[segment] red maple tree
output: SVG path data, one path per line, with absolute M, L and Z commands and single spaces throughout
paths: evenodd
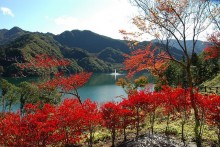
M 55 131 L 56 141 L 62 143 L 60 144 L 64 146 L 67 145 L 73 145 L 77 143 L 83 138 L 82 134 L 84 127 L 85 123 L 83 119 L 83 115 L 84 115 L 83 111 L 82 106 L 77 99 L 65 99 L 62 104 L 58 107 L 57 112 L 55 118 L 57 122 L 57 130 Z
M 112 143 L 112 147 L 115 147 L 115 144 L 116 132 L 120 126 L 120 121 L 119 112 L 120 110 L 119 105 L 113 102 L 109 102 L 102 105 L 101 110 L 102 114 L 102 118 L 104 122 L 104 124 L 103 125 L 110 131 L 111 135 Z
M 141 71 L 147 70 L 152 73 L 152 74 L 160 77 L 166 69 L 167 67 L 167 59 L 169 59 L 165 52 L 161 51 L 159 51 L 159 48 L 156 48 L 152 49 L 152 44 L 150 44 L 144 49 L 139 49 L 132 52 L 131 55 L 125 55 L 124 67 L 125 68 L 123 69 L 128 71 L 128 77 L 132 77 L 135 73 L 137 73 Z
M 120 124 L 119 129 L 123 131 L 124 139 L 125 142 L 127 140 L 127 136 L 126 131 L 127 127 L 132 125 L 133 121 L 134 112 L 130 109 L 131 107 L 130 108 L 130 103 L 128 99 L 123 99 L 119 104 L 119 110 Z
M 51 57 L 45 54 L 38 54 L 28 62 L 26 63 L 18 63 L 19 67 L 21 67 L 21 69 L 23 69 L 28 68 L 26 69 L 33 68 L 39 68 L 50 69 L 54 67 L 64 66 L 68 66 L 70 63 L 68 60 L 64 59 L 58 59 L 54 57 Z
M 219 58 L 220 56 L 220 32 L 216 32 L 218 33 L 214 33 L 210 36 L 209 36 L 208 40 L 210 43 L 204 50 L 205 55 L 205 59 L 207 60 L 215 58 Z
M 33 105 L 31 104 L 27 104 L 25 107 L 26 114 L 21 120 L 22 128 L 23 126 L 22 132 L 24 135 L 23 134 L 23 139 L 26 143 L 27 146 L 39 146 L 56 145 L 56 139 L 54 135 L 54 132 L 56 132 L 58 123 L 56 119 L 54 119 L 56 114 L 56 108 L 53 106 L 49 104 L 45 104 L 40 110 L 40 105 L 38 104 Z
M 80 96 L 78 92 L 78 88 L 82 87 L 83 85 L 87 83 L 90 78 L 92 74 L 93 73 L 81 72 L 80 73 L 69 75 L 71 76 L 64 76 L 63 73 L 57 73 L 54 78 L 44 83 L 38 85 L 40 89 L 49 88 L 53 89 L 58 88 L 60 88 L 60 91 L 61 93 L 70 94 L 76 97 L 82 105 L 82 102 Z
M 88 146 L 91 147 L 92 147 L 94 136 L 94 134 L 98 126 L 100 126 L 102 123 L 102 119 L 101 112 L 99 111 L 97 102 L 92 102 L 89 98 L 85 100 L 82 105 L 84 113 L 84 115 L 82 116 L 85 123 L 85 131 L 88 131 Z

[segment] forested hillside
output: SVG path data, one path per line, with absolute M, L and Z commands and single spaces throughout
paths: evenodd
M 114 39 L 104 36 L 95 33 L 87 30 L 83 31 L 76 30 L 70 31 L 66 31 L 58 35 L 54 35 L 50 33 L 46 33 L 31 32 L 25 31 L 18 27 L 15 27 L 9 30 L 4 29 L 0 30 L 0 73 L 4 76 L 18 76 L 20 68 L 16 66 L 16 63 L 21 63 L 30 62 L 35 55 L 40 54 L 45 54 L 57 58 L 64 58 L 68 59 L 71 63 L 68 71 L 77 72 L 83 69 L 94 72 L 110 72 L 117 68 L 121 68 L 124 60 L 124 54 L 129 54 L 131 50 L 128 46 L 126 41 Z M 172 49 L 172 54 L 178 59 L 182 59 L 182 52 L 177 49 Z M 37 73 L 33 70 L 31 71 L 26 71 L 26 75 L 30 75 L 34 76 L 42 74 L 38 72 Z M 136 48 L 143 48 L 151 42 L 146 41 L 142 42 Z M 159 44 L 162 49 L 165 46 L 155 41 L 154 46 Z

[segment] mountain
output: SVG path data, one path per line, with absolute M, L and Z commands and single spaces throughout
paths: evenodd
M 2 71 L 4 76 L 16 76 L 19 72 L 20 71 L 16 64 L 17 63 L 23 63 L 28 61 L 30 62 L 35 55 L 40 54 L 47 54 L 47 55 L 55 57 L 59 59 L 64 57 L 61 51 L 61 47 L 59 43 L 54 40 L 50 35 L 39 33 L 27 33 L 19 37 L 15 37 L 11 42 L 1 45 L 0 46 L 0 68 Z M 73 72 L 74 72 L 78 71 L 83 69 L 77 64 L 75 60 L 71 59 L 71 65 L 69 70 Z M 38 71 L 35 69 L 31 69 L 25 72 L 26 75 L 30 75 L 34 76 L 42 74 L 42 71 Z
M 129 52 L 128 46 L 127 45 L 125 41 L 114 39 L 104 36 L 103 36 L 87 30 L 82 31 L 78 30 L 74 30 L 72 31 L 66 31 L 60 34 L 61 35 L 54 36 L 54 39 L 61 43 L 62 45 L 70 47 L 76 47 L 84 49 L 91 53 L 97 53 L 103 50 L 104 48 L 109 47 L 113 48 L 113 49 L 127 53 Z
M 116 68 L 121 68 L 124 60 L 124 54 L 129 54 L 131 50 L 129 48 L 126 41 L 111 38 L 97 34 L 93 32 L 87 30 L 83 31 L 77 30 L 70 31 L 66 31 L 58 35 L 47 33 L 31 32 L 25 31 L 17 27 L 15 27 L 9 30 L 5 29 L 0 30 L 0 75 L 2 72 L 4 76 L 10 76 L 15 75 L 19 72 L 19 68 L 16 65 L 16 63 L 23 63 L 29 61 L 31 61 L 36 54 L 45 54 L 58 58 L 65 58 L 71 62 L 71 66 L 69 67 L 69 71 L 73 72 L 77 72 L 83 69 L 87 71 L 98 72 L 112 72 Z M 182 59 L 183 52 L 172 46 L 172 54 L 178 59 Z M 42 71 L 39 71 L 35 69 L 31 69 L 26 71 L 25 75 L 40 75 Z M 143 48 L 151 42 L 145 41 L 144 42 L 140 42 L 138 48 Z M 153 42 L 153 46 L 158 46 L 163 49 L 166 46 L 157 42 Z
M 181 60 L 183 56 L 183 51 L 171 46 L 169 46 L 170 52 L 171 50 L 171 55 L 177 59 L 177 60 Z M 156 47 L 161 49 L 164 50 L 165 50 L 166 46 L 165 44 L 162 44 L 157 41 L 153 41 L 152 48 L 152 49 Z M 140 43 L 139 43 L 137 47 L 135 48 L 145 48 L 149 43 L 150 45 L 151 41 L 144 41 Z M 159 53 L 159 50 L 158 51 Z
M 124 57 L 123 55 L 124 53 L 122 51 L 114 49 L 110 47 L 106 47 L 108 48 L 104 48 L 98 55 L 98 58 L 102 59 L 104 61 L 114 63 L 122 63 L 124 61 Z
M 9 30 L 4 29 L 0 30 L 0 73 L 3 73 L 4 76 L 8 76 L 15 75 L 19 72 L 19 68 L 15 66 L 17 62 L 21 63 L 31 61 L 33 57 L 37 54 L 46 54 L 58 58 L 65 58 L 71 61 L 71 65 L 70 71 L 75 72 L 84 69 L 88 71 L 99 72 L 109 72 L 113 71 L 116 67 L 118 68 L 122 66 L 122 61 L 123 57 L 122 54 L 130 52 L 125 42 L 120 40 L 114 39 L 97 34 L 90 31 L 79 31 L 77 30 L 69 32 L 67 31 L 59 35 L 54 35 L 50 33 L 43 34 L 45 33 L 30 32 L 24 31 L 17 27 L 15 27 Z M 38 75 L 42 73 L 37 72 L 36 74 L 34 69 L 31 71 L 26 71 L 26 75 Z M 73 35 L 76 37 L 70 37 L 69 34 Z
M 195 53 L 199 54 L 200 53 L 202 52 L 208 43 L 209 42 L 203 41 L 198 40 L 196 43 L 195 48 Z M 177 48 L 177 49 L 182 51 L 181 47 L 180 46 L 176 40 L 172 39 L 171 39 L 169 43 L 169 46 L 176 48 Z M 188 53 L 191 53 L 192 51 L 193 41 L 191 40 L 186 40 L 186 45 L 188 49 Z M 183 47 L 184 45 L 184 41 L 180 40 L 180 43 Z M 159 41 L 155 39 L 156 40 L 151 40 L 154 42 L 159 42 Z M 163 44 L 165 44 L 166 41 L 165 40 L 161 42 L 165 43 Z
M 11 41 L 12 41 L 21 36 L 28 33 L 29 32 L 25 31 L 18 27 L 13 27 L 13 28 L 9 30 L 5 29 L 1 29 L 0 32 L 0 45 L 8 43 Z

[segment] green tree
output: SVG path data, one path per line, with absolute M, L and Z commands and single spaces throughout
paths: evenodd
M 182 67 L 178 66 L 179 65 L 174 62 L 170 61 L 169 64 L 168 68 L 167 69 L 164 74 L 165 74 L 165 75 L 167 79 L 168 85 L 172 86 L 176 86 L 180 84 L 182 84 Z
M 8 82 L 7 80 L 3 79 L 1 80 L 2 96 L 1 100 L 2 106 L 2 112 L 5 112 L 7 107 L 8 107 L 8 110 L 11 111 L 11 109 L 12 105 L 18 102 L 19 94 L 19 88 L 15 86 L 15 85 Z
M 141 76 L 139 77 L 133 81 L 131 79 L 127 80 L 124 78 L 119 78 L 116 83 L 116 85 L 120 86 L 124 89 L 127 94 L 128 92 L 128 94 L 133 92 L 137 90 L 139 88 L 144 88 L 149 82 L 147 77 L 145 76 Z
M 193 79 L 193 83 L 194 81 L 195 85 L 198 85 L 209 79 L 214 77 L 215 76 L 216 76 L 220 69 L 219 66 L 218 59 L 216 58 L 211 59 L 207 60 L 205 60 L 205 57 L 203 52 L 202 54 L 200 54 L 197 58 L 196 62 L 194 62 L 192 70 Z
M 4 67 L 0 65 L 0 75 L 3 74 L 4 70 Z
M 26 103 L 35 103 L 40 100 L 39 99 L 38 87 L 28 82 L 22 82 L 17 86 L 19 86 L 20 100 L 20 111 L 22 116 L 24 112 L 23 110 Z

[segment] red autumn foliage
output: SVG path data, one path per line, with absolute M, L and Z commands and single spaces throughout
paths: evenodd
M 154 92 L 148 93 L 145 91 L 140 91 L 132 93 L 127 99 L 123 99 L 120 103 L 113 102 L 109 102 L 101 106 L 101 110 L 99 110 L 97 102 L 93 102 L 89 99 L 85 100 L 81 105 L 77 99 L 65 99 L 61 105 L 55 106 L 48 104 L 43 105 L 37 104 L 27 104 L 25 107 L 25 114 L 22 118 L 19 113 L 6 113 L 0 115 L 0 145 L 11 146 L 56 146 L 75 145 L 87 137 L 89 141 L 89 146 L 92 146 L 93 136 L 96 129 L 101 124 L 111 132 L 112 138 L 112 145 L 114 146 L 116 137 L 116 133 L 119 129 L 119 132 L 123 131 L 125 139 L 126 141 L 126 134 L 125 130 L 134 125 L 137 131 L 139 131 L 141 124 L 145 119 L 147 114 L 153 117 L 149 119 L 154 119 L 156 109 L 161 108 L 165 110 L 174 116 L 179 116 L 181 113 L 188 112 L 185 114 L 190 115 L 191 108 L 189 95 L 189 91 L 181 88 L 172 88 L 165 86 L 161 92 Z M 220 126 L 220 96 L 216 95 L 202 95 L 196 92 L 194 96 L 199 109 L 200 119 L 206 120 L 209 124 L 217 127 L 218 129 Z M 153 128 L 154 120 L 150 120 L 152 130 Z
M 162 104 L 163 103 L 165 109 L 165 113 L 167 114 L 171 113 L 176 114 L 176 112 L 181 113 L 184 111 L 186 111 L 188 113 L 191 108 L 190 105 L 191 104 L 190 101 L 189 94 L 187 90 L 179 87 L 175 88 L 172 88 L 168 86 L 162 86 L 163 90 L 160 92 L 162 93 L 164 98 L 161 100 L 163 100 Z
M 81 87 L 86 83 L 87 83 L 90 78 L 92 74 L 93 73 L 81 72 L 80 73 L 74 74 L 71 75 L 66 77 L 61 73 L 57 73 L 54 78 L 44 83 L 39 85 L 40 88 L 50 87 L 54 87 L 61 88 L 62 91 L 69 92 L 73 90 L 75 90 Z
M 208 39 L 208 40 L 211 44 L 208 45 L 204 50 L 205 55 L 205 59 L 207 60 L 215 58 L 219 58 L 220 56 L 220 32 L 216 32 L 218 33 L 213 33 Z
M 219 127 L 217 128 L 220 128 L 220 96 L 218 95 L 211 95 L 210 97 L 209 95 L 209 100 L 207 105 L 206 103 L 206 108 L 208 108 L 207 112 L 208 111 L 209 112 L 207 117 L 210 123 Z
M 55 107 L 48 104 L 45 104 L 42 109 L 39 109 L 39 104 L 33 105 L 30 104 L 25 107 L 26 112 L 27 111 L 25 116 L 22 118 L 21 123 L 23 127 L 23 129 L 22 131 L 24 135 L 22 136 L 25 138 L 23 138 L 27 146 L 41 146 L 52 145 L 52 144 L 56 145 L 56 139 L 54 135 L 54 133 L 57 129 L 57 121 L 54 119 L 56 114 L 56 110 Z
M 75 74 L 65 77 L 62 73 L 57 73 L 54 78 L 44 83 L 38 85 L 40 89 L 49 88 L 51 89 L 60 88 L 61 92 L 62 93 L 66 93 L 71 94 L 77 98 L 80 102 L 81 103 L 82 103 L 79 95 L 77 90 L 85 84 L 87 83 L 90 78 L 92 74 L 93 73 L 82 72 Z
M 200 114 L 200 118 L 203 122 L 207 121 L 207 123 L 211 125 L 216 127 L 217 131 L 216 131 L 218 139 L 218 143 L 220 144 L 220 96 L 218 95 L 202 95 L 198 93 L 196 93 L 196 97 L 197 103 L 199 106 Z
M 128 71 L 128 77 L 132 77 L 135 73 L 146 70 L 150 71 L 153 75 L 160 75 L 166 70 L 167 66 L 167 64 L 166 63 L 169 58 L 164 51 L 159 52 L 159 49 L 157 48 L 152 49 L 152 44 L 150 44 L 144 49 L 139 49 L 132 52 L 131 55 L 125 55 L 125 60 L 124 62 L 125 68 L 123 69 Z
M 61 104 L 57 110 L 56 118 L 58 123 L 57 128 L 56 136 L 57 140 L 57 142 L 59 142 L 63 145 L 69 145 L 74 144 L 78 142 L 82 139 L 82 136 L 81 136 L 84 126 L 83 114 L 83 110 L 81 105 L 78 100 L 74 99 L 65 99 L 62 104 Z
M 162 86 L 163 90 L 161 92 L 163 99 L 161 99 L 162 104 L 164 109 L 164 113 L 169 116 L 172 115 L 173 115 L 172 117 L 173 121 L 174 119 L 183 117 L 185 117 L 181 119 L 186 119 L 186 117 L 190 116 L 191 108 L 191 103 L 189 95 L 189 91 L 180 87 L 174 88 L 172 88 L 168 86 Z
M 115 142 L 116 132 L 119 127 L 120 129 L 120 118 L 119 116 L 120 108 L 118 104 L 113 102 L 107 102 L 109 103 L 105 103 L 101 108 L 102 116 L 102 118 L 104 122 L 103 126 L 104 125 L 111 133 L 112 141 L 112 145 L 113 147 L 115 146 Z
M 68 77 L 61 77 L 57 79 L 55 79 L 57 86 L 61 87 L 63 91 L 68 92 L 72 91 L 70 90 L 75 90 L 81 87 L 86 83 L 87 83 L 90 78 L 92 74 L 93 73 L 81 72 L 80 73 L 72 75 L 71 75 Z
M 132 115 L 134 122 L 133 120 L 133 124 L 136 129 L 136 137 L 140 136 L 139 135 L 140 125 L 144 120 L 146 115 L 144 110 L 145 110 L 148 104 L 146 101 L 146 93 L 145 95 L 144 91 L 140 91 L 142 92 L 138 92 L 131 94 L 133 95 L 130 95 L 128 99 L 129 101 L 130 108 L 131 108 L 133 112 L 133 117 Z
M 52 79 L 46 82 L 39 84 L 38 85 L 39 89 L 46 89 L 50 91 L 54 91 L 56 88 L 60 88 L 61 89 L 61 93 L 66 93 L 71 94 L 77 98 L 78 98 L 79 102 L 82 104 L 80 97 L 77 90 L 81 87 L 86 83 L 87 83 L 90 78 L 92 74 L 93 73 L 81 72 L 76 74 L 72 74 L 68 76 L 64 76 L 64 74 L 63 72 L 59 72 L 55 74 L 55 75 Z M 20 66 L 22 69 L 26 68 L 30 68 L 34 67 L 35 68 L 39 68 L 50 69 L 54 67 L 63 67 L 69 65 L 70 63 L 68 60 L 64 59 L 58 59 L 51 57 L 48 56 L 44 54 L 40 54 L 42 55 L 36 55 L 34 59 L 30 62 L 25 64 L 21 64 Z
M 42 68 L 46 69 L 54 67 L 65 66 L 67 66 L 71 63 L 68 60 L 64 59 L 57 59 L 53 57 L 49 57 L 48 55 L 44 54 L 37 54 L 31 61 L 27 63 L 20 64 L 18 65 L 22 68 L 20 69 L 31 68 Z
M 153 93 L 148 93 L 148 96 L 146 96 L 147 100 L 146 100 L 148 104 L 146 110 L 148 112 L 155 112 L 158 107 L 161 106 L 162 102 L 163 94 L 162 94 L 158 92 L 151 92 Z
M 19 114 L 7 113 L 3 114 L 0 118 L 0 145 L 15 146 L 45 146 L 49 145 L 52 146 L 63 145 L 61 146 L 69 145 L 73 145 L 79 142 L 85 136 L 81 134 L 90 128 L 94 129 L 101 121 L 101 116 L 97 108 L 97 105 L 89 100 L 86 100 L 83 107 L 76 99 L 65 99 L 61 105 L 56 107 L 48 104 L 43 105 L 43 107 L 38 104 L 27 104 L 25 107 L 25 116 L 21 118 Z M 91 117 L 92 113 L 96 116 Z
M 220 96 L 218 95 L 205 95 L 197 94 L 198 103 L 203 111 L 204 111 L 205 115 L 206 118 L 208 123 L 215 126 L 220 127 Z
M 21 131 L 20 115 L 16 113 L 6 113 L 2 115 L 4 116 L 0 116 L 0 145 L 13 146 L 15 146 L 19 144 L 22 145 L 26 145 L 23 142 L 21 137 L 23 134 L 22 129 Z
M 163 106 L 165 110 L 164 113 L 168 115 L 169 115 L 173 113 L 174 113 L 175 109 L 175 105 L 177 105 L 177 103 L 176 98 L 172 96 L 172 88 L 168 86 L 164 86 L 162 87 L 163 89 L 163 96 L 164 98 L 162 100 Z
M 96 102 L 92 102 L 90 99 L 86 99 L 83 103 L 82 105 L 84 113 L 83 119 L 85 123 L 85 131 L 87 131 L 89 135 L 88 135 L 87 139 L 88 137 L 88 142 L 89 146 L 92 146 L 93 142 L 94 134 L 98 126 L 100 126 L 102 123 L 102 118 L 101 113 L 98 108 L 98 104 Z
M 130 108 L 130 103 L 128 99 L 123 99 L 123 101 L 119 103 L 119 111 L 120 123 L 119 121 L 120 125 L 119 128 L 122 132 L 123 130 L 124 140 L 125 142 L 127 139 L 126 135 L 126 131 L 127 127 L 131 125 L 132 124 L 134 120 L 132 119 L 134 114 L 134 113 Z
M 208 109 L 207 111 L 208 113 L 206 117 L 208 121 L 209 124 L 210 122 L 210 124 L 215 126 L 218 130 L 219 131 L 216 131 L 218 138 L 218 142 L 220 146 L 220 96 L 218 95 L 211 95 L 213 96 L 209 96 L 209 101 L 207 105 L 206 103 L 206 108 Z

